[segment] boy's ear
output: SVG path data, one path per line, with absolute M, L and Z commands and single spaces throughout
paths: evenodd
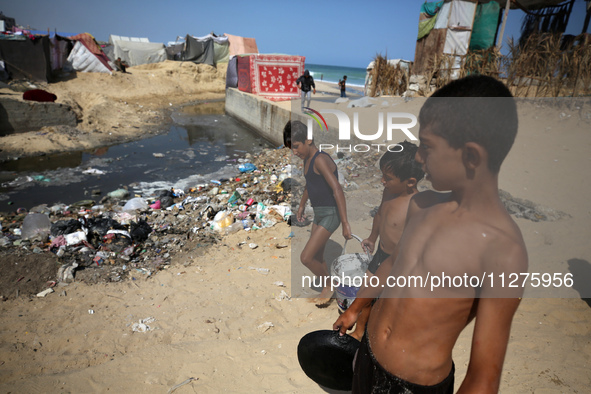
M 486 152 L 482 146 L 474 142 L 467 142 L 464 146 L 462 157 L 465 167 L 469 170 L 474 170 L 478 167 L 485 163 L 486 157 Z
M 417 179 L 413 177 L 409 178 L 405 181 L 405 183 L 407 188 L 413 188 L 417 186 Z

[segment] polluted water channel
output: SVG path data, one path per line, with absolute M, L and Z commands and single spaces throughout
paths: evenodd
M 173 188 L 185 189 L 214 180 L 231 178 L 239 173 L 238 166 L 247 153 L 256 154 L 266 148 L 274 148 L 271 144 L 246 126 L 224 113 L 224 101 L 197 104 L 183 107 L 172 115 L 173 122 L 168 133 L 136 141 L 101 148 L 91 151 L 81 151 L 27 158 L 0 163 L 0 212 L 9 212 L 22 208 L 29 209 L 41 204 L 53 205 L 58 203 L 71 204 L 83 200 L 93 200 L 97 203 L 110 192 L 126 186 L 132 195 L 152 196 L 162 190 Z

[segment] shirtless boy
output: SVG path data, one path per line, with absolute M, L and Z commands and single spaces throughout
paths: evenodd
M 301 121 L 293 121 L 291 125 L 291 134 L 290 143 L 293 153 L 304 161 L 304 173 L 306 184 L 296 216 L 298 221 L 303 221 L 305 206 L 309 198 L 314 211 L 314 217 L 310 237 L 301 253 L 300 258 L 303 264 L 317 276 L 323 278 L 323 283 L 327 283 L 318 297 L 313 300 L 318 307 L 326 307 L 331 300 L 333 293 L 328 280 L 329 270 L 324 258 L 325 247 L 332 233 L 341 225 L 343 236 L 347 239 L 352 238 L 351 229 L 347 219 L 346 200 L 342 189 L 338 181 L 337 166 L 327 153 L 319 151 L 312 140 L 307 139 L 307 128 Z
M 417 149 L 416 145 L 407 141 L 397 144 L 402 147 L 402 151 L 388 151 L 380 158 L 380 167 L 382 174 L 381 182 L 384 187 L 381 203 L 374 218 L 370 235 L 362 241 L 362 246 L 372 254 L 379 236 L 379 241 L 377 250 L 370 263 L 366 274 L 370 276 L 374 275 L 382 262 L 392 254 L 402 234 L 409 204 L 411 197 L 418 193 L 417 186 L 418 181 L 425 175 L 420 166 L 415 160 L 415 156 Z M 363 337 L 368 317 L 372 306 L 367 304 L 363 309 L 357 320 L 355 331 L 350 335 L 359 340 Z
M 377 272 L 379 278 L 437 275 L 453 276 L 527 272 L 527 253 L 520 231 L 503 206 L 498 195 L 498 176 L 501 164 L 512 146 L 517 130 L 517 116 L 515 103 L 506 87 L 494 78 L 483 76 L 471 76 L 453 82 L 443 87 L 427 100 L 420 113 L 419 148 L 416 159 L 421 164 L 434 189 L 447 193 L 423 192 L 412 197 L 409 206 L 405 229 L 397 248 L 396 256 L 385 261 Z M 454 392 L 454 370 L 452 351 L 459 334 L 475 318 L 470 359 L 466 375 L 458 393 L 494 393 L 498 390 L 513 317 L 523 289 L 502 289 L 485 281 L 482 287 L 448 287 L 435 291 L 417 286 L 395 287 L 386 286 L 372 310 L 354 367 L 353 393 L 384 392 L 441 393 Z M 344 334 L 353 324 L 360 310 L 351 306 L 332 326 Z M 367 287 L 363 295 L 374 297 L 381 289 Z

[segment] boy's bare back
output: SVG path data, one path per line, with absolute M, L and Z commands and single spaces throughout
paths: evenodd
M 448 375 L 452 365 L 451 352 L 459 334 L 472 319 L 477 316 L 473 345 L 473 357 L 467 380 L 472 372 L 485 383 L 488 371 L 502 368 L 506 346 L 497 346 L 507 343 L 512 316 L 519 303 L 519 299 L 477 298 L 493 296 L 490 289 L 483 289 L 479 295 L 473 288 L 453 288 L 428 294 L 428 289 L 411 286 L 406 288 L 386 287 L 382 296 L 374 307 L 368 325 L 369 342 L 377 360 L 386 370 L 405 380 L 424 385 L 432 385 L 440 382 Z M 499 201 L 475 203 L 468 207 L 462 206 L 452 199 L 450 193 L 423 192 L 415 196 L 409 206 L 408 219 L 391 276 L 408 276 L 447 275 L 451 276 L 478 275 L 487 272 L 512 272 L 527 271 L 525 248 L 520 232 Z M 482 369 L 480 363 L 488 364 Z M 493 373 L 488 378 L 496 379 Z

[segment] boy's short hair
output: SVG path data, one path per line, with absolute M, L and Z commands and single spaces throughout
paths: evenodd
M 292 140 L 293 141 L 303 143 L 307 140 L 307 136 L 308 132 L 307 127 L 305 124 L 300 121 L 295 120 L 297 121 L 291 121 L 291 139 L 290 144 Z
M 402 151 L 396 152 L 390 151 L 385 152 L 381 158 L 379 163 L 381 171 L 387 171 L 391 172 L 402 181 L 405 181 L 411 178 L 414 178 L 418 181 L 422 179 L 424 175 L 421 165 L 415 161 L 415 157 L 418 147 L 414 144 L 408 141 L 404 141 L 397 144 L 403 147 Z
M 291 149 L 291 121 L 288 121 L 285 125 L 283 131 L 283 138 L 284 146 L 290 149 Z
M 492 77 L 481 75 L 475 75 L 456 80 L 437 90 L 425 103 L 421 109 L 419 116 L 419 121 L 423 127 L 428 125 L 433 133 L 445 139 L 451 147 L 458 149 L 468 142 L 474 142 L 482 146 L 488 153 L 488 167 L 493 173 L 498 173 L 502 163 L 512 146 L 516 135 L 518 122 L 516 105 L 513 96 L 509 90 L 503 83 Z

